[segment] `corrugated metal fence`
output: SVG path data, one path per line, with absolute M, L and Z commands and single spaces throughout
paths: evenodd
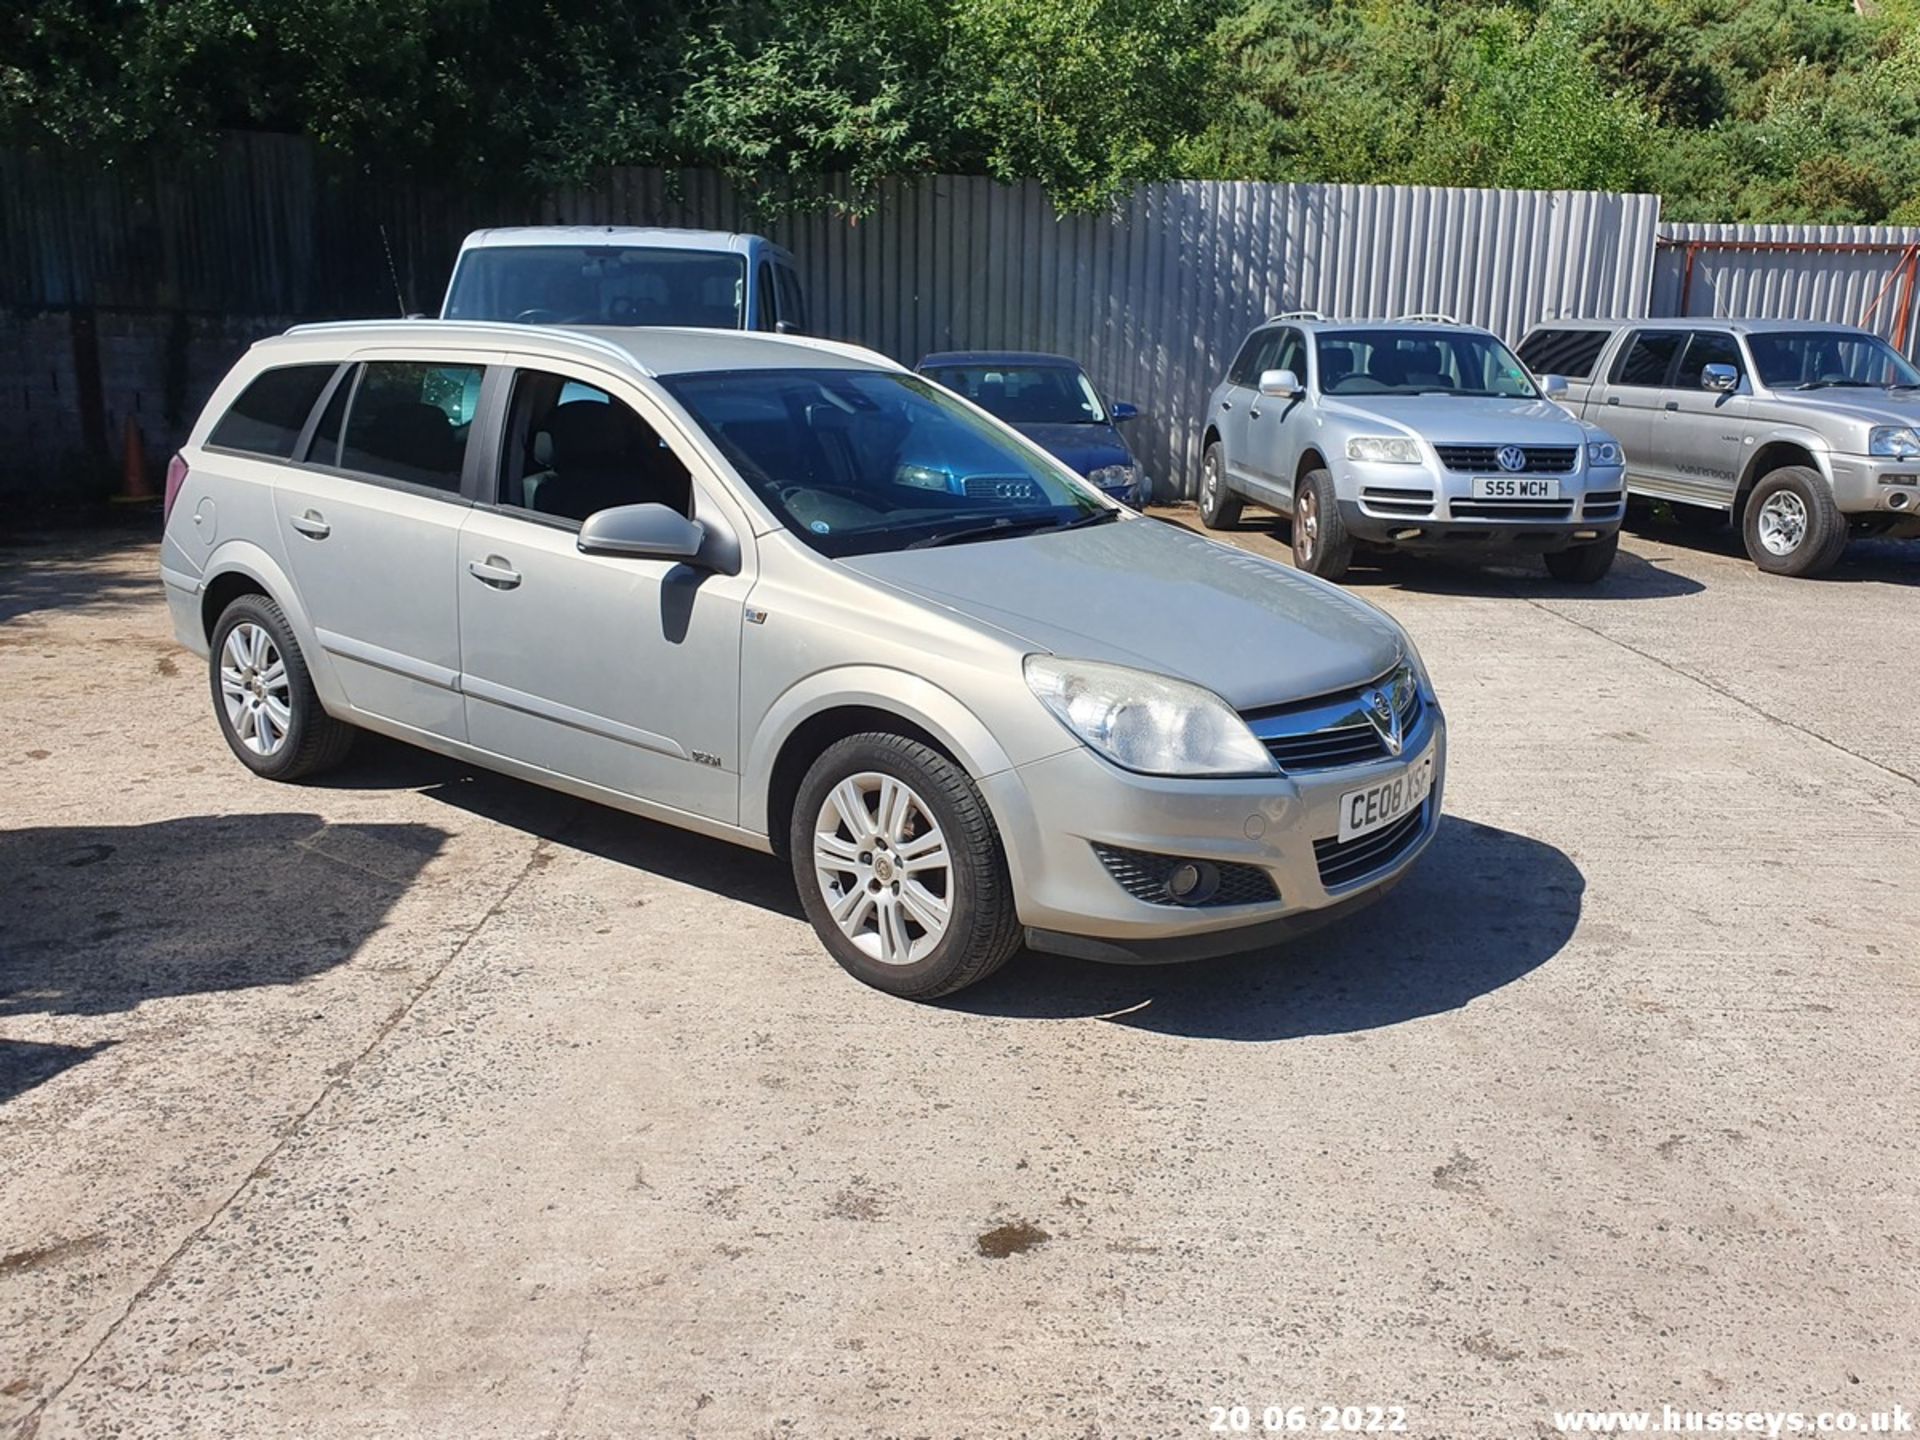
M 1343 316 L 1443 310 L 1515 337 L 1543 314 L 1644 313 L 1659 204 L 1653 197 L 1587 193 L 1194 182 L 1145 185 L 1105 216 L 1058 217 L 1040 185 L 1004 186 L 974 176 L 888 182 L 873 212 L 854 221 L 827 208 L 758 225 L 746 200 L 714 174 L 618 170 L 593 187 L 558 191 L 532 206 L 473 194 L 341 183 L 322 174 L 305 144 L 290 137 L 236 135 L 212 165 L 90 174 L 42 156 L 0 153 L 0 302 L 17 314 L 86 310 L 101 317 L 78 371 L 103 347 L 109 357 L 98 403 L 69 416 L 100 453 L 130 412 L 155 429 L 149 447 L 170 445 L 221 368 L 201 361 L 291 317 L 434 311 L 461 234 L 480 225 L 545 221 L 762 228 L 796 252 L 821 333 L 858 341 L 910 364 L 932 348 L 1003 347 L 1061 351 L 1080 357 L 1105 393 L 1143 408 L 1130 435 L 1164 495 L 1189 491 L 1198 459 L 1198 421 L 1207 391 L 1247 328 L 1280 309 L 1309 308 Z M 153 339 L 154 363 L 185 355 L 186 377 L 116 374 L 113 354 L 137 355 L 144 316 L 191 336 Z M 15 394 L 34 399 L 0 357 L 0 444 L 20 440 Z M 44 339 L 16 340 L 16 365 L 30 383 Z M 63 407 L 39 395 L 38 422 L 56 424 Z M 64 377 L 84 401 L 85 375 Z M 155 394 L 179 397 L 156 414 Z
M 1876 331 L 1905 353 L 1914 354 L 1920 307 L 1913 292 L 1920 277 L 1920 227 L 1760 224 L 1671 224 L 1664 226 L 1653 278 L 1651 304 L 1654 315 L 1731 315 L 1794 318 L 1862 325 Z

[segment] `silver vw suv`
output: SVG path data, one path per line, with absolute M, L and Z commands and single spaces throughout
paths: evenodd
M 1542 552 L 1553 577 L 1575 583 L 1597 583 L 1612 566 L 1624 511 L 1623 454 L 1614 437 L 1555 403 L 1565 383 L 1550 375 L 1539 382 L 1493 333 L 1437 315 L 1337 322 L 1304 310 L 1276 316 L 1250 334 L 1207 404 L 1200 496 L 1203 520 L 1211 528 L 1231 527 L 1248 500 L 1291 517 L 1294 558 L 1300 569 L 1329 580 L 1344 574 L 1358 545 L 1445 553 L 1519 551 Z
M 1122 507 L 987 412 L 870 351 L 801 337 L 694 330 L 395 322 L 306 327 L 256 345 L 220 385 L 168 474 L 161 572 L 177 638 L 205 658 L 213 715 L 237 760 L 267 780 L 296 780 L 338 763 L 366 729 L 649 818 L 789 858 L 803 908 L 829 952 L 860 980 L 907 997 L 940 996 L 984 977 L 1025 944 L 1095 959 L 1193 959 L 1270 943 L 1363 906 L 1397 882 L 1439 830 L 1446 724 L 1411 640 L 1387 615 L 1333 586 Z

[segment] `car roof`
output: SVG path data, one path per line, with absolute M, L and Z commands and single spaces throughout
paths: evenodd
M 724 253 L 745 253 L 759 246 L 785 251 L 762 236 L 745 233 L 663 227 L 550 225 L 488 228 L 471 232 L 462 243 L 462 251 L 485 248 L 563 246 L 666 248 Z
M 1765 333 L 1814 329 L 1868 334 L 1872 332 L 1845 322 L 1769 317 L 1688 316 L 1597 319 L 1593 318 L 1545 318 L 1532 327 L 1533 332 L 1544 330 L 1596 330 L 1611 331 L 1628 328 L 1650 330 L 1688 330 L 1702 328 L 1724 329 L 1739 333 Z
M 546 353 L 558 358 L 613 360 L 650 377 L 712 371 L 817 368 L 905 371 L 903 367 L 877 352 L 849 344 L 805 336 L 697 328 L 540 326 L 493 322 L 426 320 L 383 320 L 299 325 L 254 347 L 310 351 L 314 359 L 339 358 L 368 349 L 457 347 L 478 353 L 506 348 L 522 353 Z
M 1080 369 L 1079 362 L 1067 356 L 1043 352 L 1004 350 L 964 350 L 930 353 L 922 358 L 917 368 L 922 370 L 958 366 L 991 365 L 1049 367 Z

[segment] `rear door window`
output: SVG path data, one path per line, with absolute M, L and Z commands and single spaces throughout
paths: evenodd
M 1601 329 L 1541 329 L 1527 336 L 1519 348 L 1519 356 L 1536 375 L 1556 374 L 1572 380 L 1586 380 L 1592 377 L 1596 361 L 1611 332 Z
M 484 373 L 480 365 L 453 365 L 400 361 L 376 361 L 365 364 L 347 409 L 338 462 L 342 469 L 450 493 L 460 491 L 467 443 Z
M 1688 332 L 1680 330 L 1637 331 L 1615 368 L 1611 381 L 1617 385 L 1661 388 L 1665 383 L 1673 360 Z
M 291 459 L 314 405 L 338 367 L 332 364 L 281 367 L 268 370 L 253 380 L 216 424 L 207 441 L 208 445 L 279 459 Z

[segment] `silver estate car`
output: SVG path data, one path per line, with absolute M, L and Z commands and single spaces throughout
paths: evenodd
M 1697 318 L 1678 320 L 1552 321 L 1522 341 L 1519 353 L 1539 369 L 1551 368 L 1569 378 L 1568 406 L 1588 416 L 1602 418 L 1627 444 L 1629 493 L 1668 502 L 1680 523 L 1702 531 L 1734 524 L 1759 569 L 1790 576 L 1815 576 L 1836 564 L 1851 536 L 1920 537 L 1920 371 L 1886 341 L 1863 328 L 1794 320 Z
M 1202 517 L 1211 528 L 1232 526 L 1248 499 L 1291 517 L 1293 554 L 1300 569 L 1331 580 L 1345 573 L 1357 542 L 1381 548 L 1462 554 L 1497 550 L 1543 552 L 1551 575 L 1566 582 L 1595 583 L 1607 574 L 1615 556 L 1625 501 L 1621 447 L 1608 432 L 1567 412 L 1550 398 L 1564 388 L 1555 376 L 1537 382 L 1493 333 L 1437 315 L 1333 322 L 1309 311 L 1276 316 L 1250 334 L 1207 404 L 1200 490 Z
M 1257 946 L 1358 908 L 1396 882 L 1437 831 L 1446 758 L 1444 720 L 1413 644 L 1384 613 L 1319 581 L 1116 505 L 1007 425 L 874 353 L 821 340 L 692 330 L 581 330 L 425 321 L 302 327 L 254 346 L 215 392 L 168 475 L 162 575 L 178 639 L 206 658 L 215 717 L 236 757 L 262 777 L 291 781 L 339 761 L 362 727 L 675 826 L 789 856 L 804 909 L 833 956 L 862 981 L 911 998 L 945 994 L 988 975 L 1022 944 L 1106 961 L 1196 958 Z

